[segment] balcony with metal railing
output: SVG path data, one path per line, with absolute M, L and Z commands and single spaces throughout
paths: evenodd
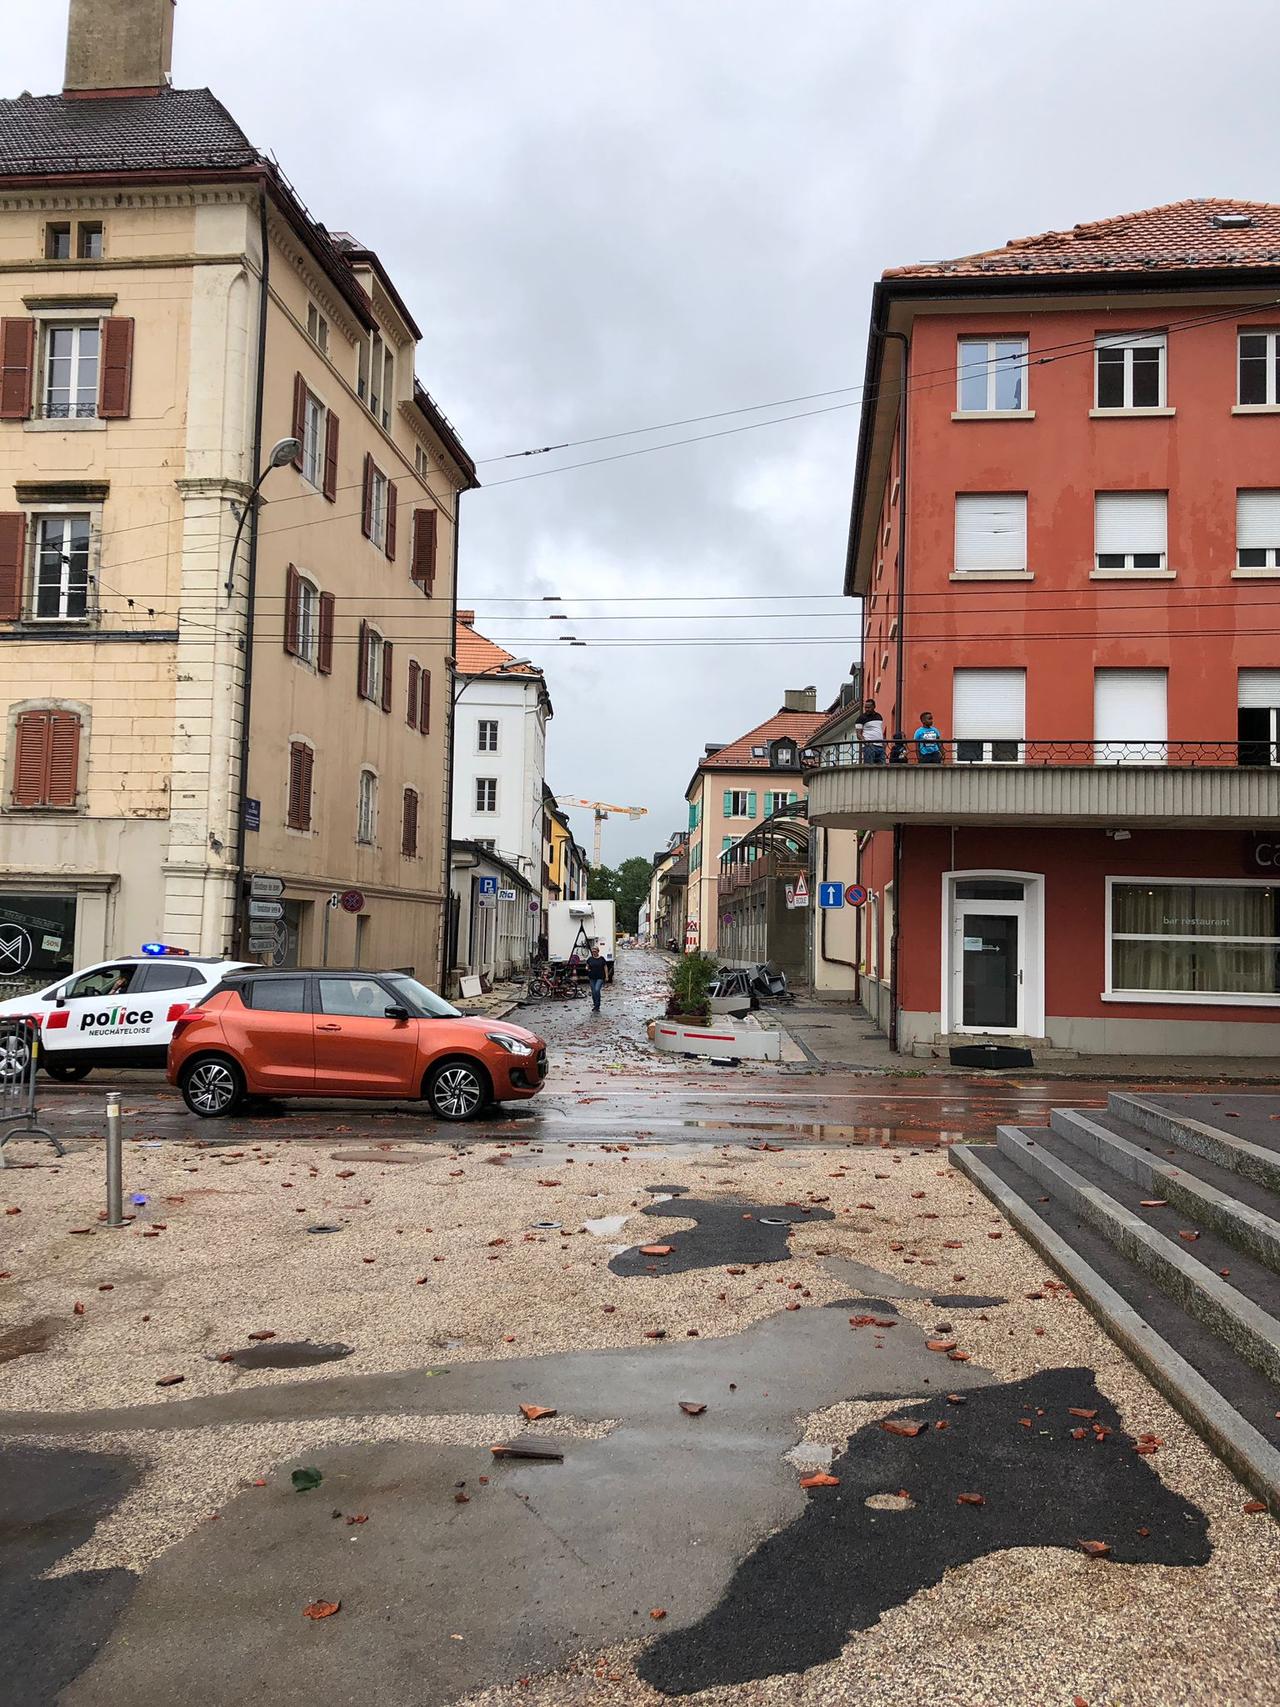
M 937 741 L 935 758 L 920 754 L 912 741 L 871 743 L 844 740 L 804 750 L 810 819 L 828 826 L 873 829 L 899 824 L 972 825 L 992 823 L 1056 826 L 1258 828 L 1280 820 L 1280 746 L 1266 742 L 998 738 Z

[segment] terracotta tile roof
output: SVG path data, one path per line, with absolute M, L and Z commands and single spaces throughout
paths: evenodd
M 0 176 L 85 171 L 213 169 L 251 165 L 260 157 L 230 115 L 208 89 L 166 90 L 154 95 L 72 100 L 56 95 L 0 100 Z
M 1193 271 L 1232 268 L 1268 270 L 1280 269 L 1280 204 L 1215 198 L 1195 198 L 1009 241 L 1004 246 L 949 260 L 931 261 L 886 270 L 884 279 L 995 275 L 1113 272 Z M 1234 219 L 1249 219 L 1248 225 L 1229 223 Z
M 698 770 L 731 769 L 770 769 L 770 758 L 753 756 L 752 747 L 767 746 L 772 742 L 785 737 L 791 737 L 799 748 L 808 742 L 815 728 L 825 720 L 825 714 L 783 710 L 735 741 L 699 761 Z
M 488 672 L 496 672 L 501 664 L 513 661 L 515 656 L 474 631 L 475 610 L 458 609 L 455 631 L 455 655 L 457 662 L 457 673 L 461 675 L 476 675 Z M 541 676 L 541 672 L 530 665 L 523 665 L 518 669 L 505 672 L 511 675 Z

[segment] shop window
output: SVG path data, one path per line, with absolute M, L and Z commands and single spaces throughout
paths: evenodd
M 1125 881 L 1110 879 L 1107 994 L 1188 1002 L 1200 997 L 1223 1001 L 1272 1001 L 1280 998 L 1280 887 L 1245 881 L 1174 879 Z
M 76 896 L 32 894 L 12 891 L 0 893 L 0 992 L 7 998 L 40 988 L 73 971 L 77 902 Z

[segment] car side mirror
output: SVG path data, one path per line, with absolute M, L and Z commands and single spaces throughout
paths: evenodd
M 408 1009 L 401 1005 L 388 1005 L 384 1011 L 386 1017 L 399 1021 L 408 1021 L 411 1017 Z
M 55 999 L 55 1007 L 60 1008 L 65 1007 L 66 995 L 65 987 L 56 992 Z

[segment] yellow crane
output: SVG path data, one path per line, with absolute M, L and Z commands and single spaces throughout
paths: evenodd
M 569 796 L 555 796 L 557 804 L 573 806 L 589 809 L 594 812 L 594 843 L 593 868 L 600 868 L 602 861 L 601 843 L 603 822 L 611 815 L 625 815 L 633 821 L 647 815 L 647 808 L 621 806 Z

